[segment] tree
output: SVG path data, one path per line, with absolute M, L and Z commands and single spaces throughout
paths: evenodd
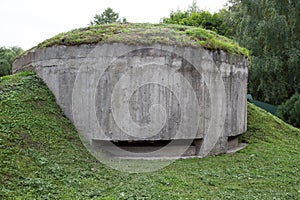
M 237 41 L 243 46 L 249 49 L 251 53 L 251 63 L 249 69 L 249 91 L 256 99 L 278 105 L 282 104 L 294 94 L 300 91 L 300 11 L 300 0 L 281 1 L 275 0 L 230 0 L 229 10 L 230 17 L 225 18 L 232 27 L 232 33 Z
M 96 14 L 94 17 L 93 21 L 90 22 L 90 25 L 93 25 L 106 24 L 119 22 L 126 23 L 126 18 L 124 18 L 120 19 L 118 13 L 114 12 L 112 8 L 108 8 L 104 10 L 104 12 L 100 15 Z
M 22 53 L 24 51 L 19 47 L 14 47 L 8 48 L 4 47 L 0 47 L 0 76 L 2 76 L 11 74 L 11 72 L 12 64 L 16 57 Z
M 162 22 L 168 24 L 177 24 L 191 26 L 200 27 L 217 32 L 218 34 L 228 36 L 228 35 L 231 31 L 230 30 L 230 26 L 226 26 L 224 18 L 226 13 L 225 10 L 221 11 L 218 13 L 211 14 L 210 12 L 201 10 L 196 4 L 196 1 L 193 1 L 192 5 L 185 11 L 181 11 L 179 10 L 175 12 L 171 12 L 170 17 L 166 18 L 163 18 Z
M 195 0 L 193 0 L 192 5 L 189 6 L 188 11 L 190 13 L 195 13 L 200 11 L 199 6 L 198 8 L 197 1 Z

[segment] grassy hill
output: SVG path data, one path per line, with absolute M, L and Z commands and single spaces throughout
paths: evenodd
M 100 163 L 90 155 L 81 142 L 75 129 L 56 104 L 55 99 L 40 79 L 33 72 L 23 72 L 15 75 L 0 78 L 0 199 L 300 199 L 300 130 L 292 127 L 273 116 L 249 104 L 249 117 L 248 132 L 240 139 L 249 143 L 247 147 L 238 153 L 223 155 L 201 159 L 180 160 L 157 172 L 141 174 L 128 174 L 113 170 Z
M 202 28 L 179 25 L 165 24 L 139 24 L 129 23 L 123 24 L 117 23 L 115 24 L 97 25 L 73 30 L 63 33 L 57 35 L 44 41 L 34 48 L 39 48 L 63 45 L 68 46 L 72 46 L 86 44 L 93 44 L 114 43 L 119 42 L 131 45 L 150 45 L 157 44 L 177 46 L 182 46 L 197 47 L 201 46 L 210 50 L 222 50 L 231 54 L 235 54 L 242 55 L 249 58 L 249 53 L 247 49 L 241 47 L 234 41 L 209 30 L 202 29 Z

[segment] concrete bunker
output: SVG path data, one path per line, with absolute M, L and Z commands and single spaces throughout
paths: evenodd
M 118 30 L 104 40 L 75 44 L 64 42 L 69 38 L 62 38 L 60 42 L 51 44 L 47 41 L 17 59 L 13 66 L 14 72 L 31 69 L 45 82 L 55 96 L 58 104 L 66 115 L 73 123 L 79 132 L 83 143 L 93 151 L 103 150 L 113 156 L 135 157 L 186 156 L 203 156 L 220 154 L 238 146 L 237 136 L 245 132 L 247 127 L 247 92 L 248 62 L 245 55 L 236 53 L 229 53 L 223 48 L 209 49 L 202 45 L 187 33 L 187 28 L 181 26 L 181 32 L 174 32 L 174 27 L 165 26 L 129 25 L 132 32 Z

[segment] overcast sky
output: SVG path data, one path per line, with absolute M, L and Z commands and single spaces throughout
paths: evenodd
M 51 37 L 59 33 L 82 27 L 86 27 L 95 14 L 101 14 L 107 7 L 111 7 L 114 11 L 119 13 L 121 17 L 125 17 L 128 22 L 142 22 L 159 23 L 161 18 L 169 16 L 171 11 L 182 10 L 186 9 L 192 4 L 192 0 L 105 0 L 21 0 L 1 0 L 0 5 L 0 22 L 1 26 L 0 33 L 0 46 L 4 46 L 9 47 L 14 46 L 18 46 L 26 50 Z M 226 2 L 226 0 L 197 0 L 199 8 L 213 12 L 217 12 Z

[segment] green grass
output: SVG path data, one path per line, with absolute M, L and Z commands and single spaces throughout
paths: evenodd
M 202 46 L 207 49 L 212 50 L 223 50 L 231 54 L 243 55 L 249 58 L 249 53 L 246 49 L 239 47 L 237 43 L 227 38 L 221 36 L 212 31 L 207 30 L 200 28 L 191 27 L 179 25 L 155 24 L 133 24 L 129 23 L 123 24 L 117 23 L 119 24 L 100 25 L 77 29 L 65 33 L 61 33 L 39 44 L 36 48 L 48 47 L 61 45 L 72 46 L 74 45 L 104 43 L 112 43 L 119 42 L 131 45 L 147 45 L 158 44 L 182 46 L 186 46 L 197 47 Z
M 248 132 L 240 139 L 249 143 L 247 147 L 238 153 L 198 159 L 179 160 L 161 170 L 155 172 L 142 174 L 128 174 L 110 169 L 93 158 L 83 146 L 75 129 L 56 104 L 53 96 L 39 78 L 33 72 L 24 72 L 0 78 L 0 199 L 300 199 L 300 130 L 286 124 L 277 118 L 249 104 L 249 119 Z

